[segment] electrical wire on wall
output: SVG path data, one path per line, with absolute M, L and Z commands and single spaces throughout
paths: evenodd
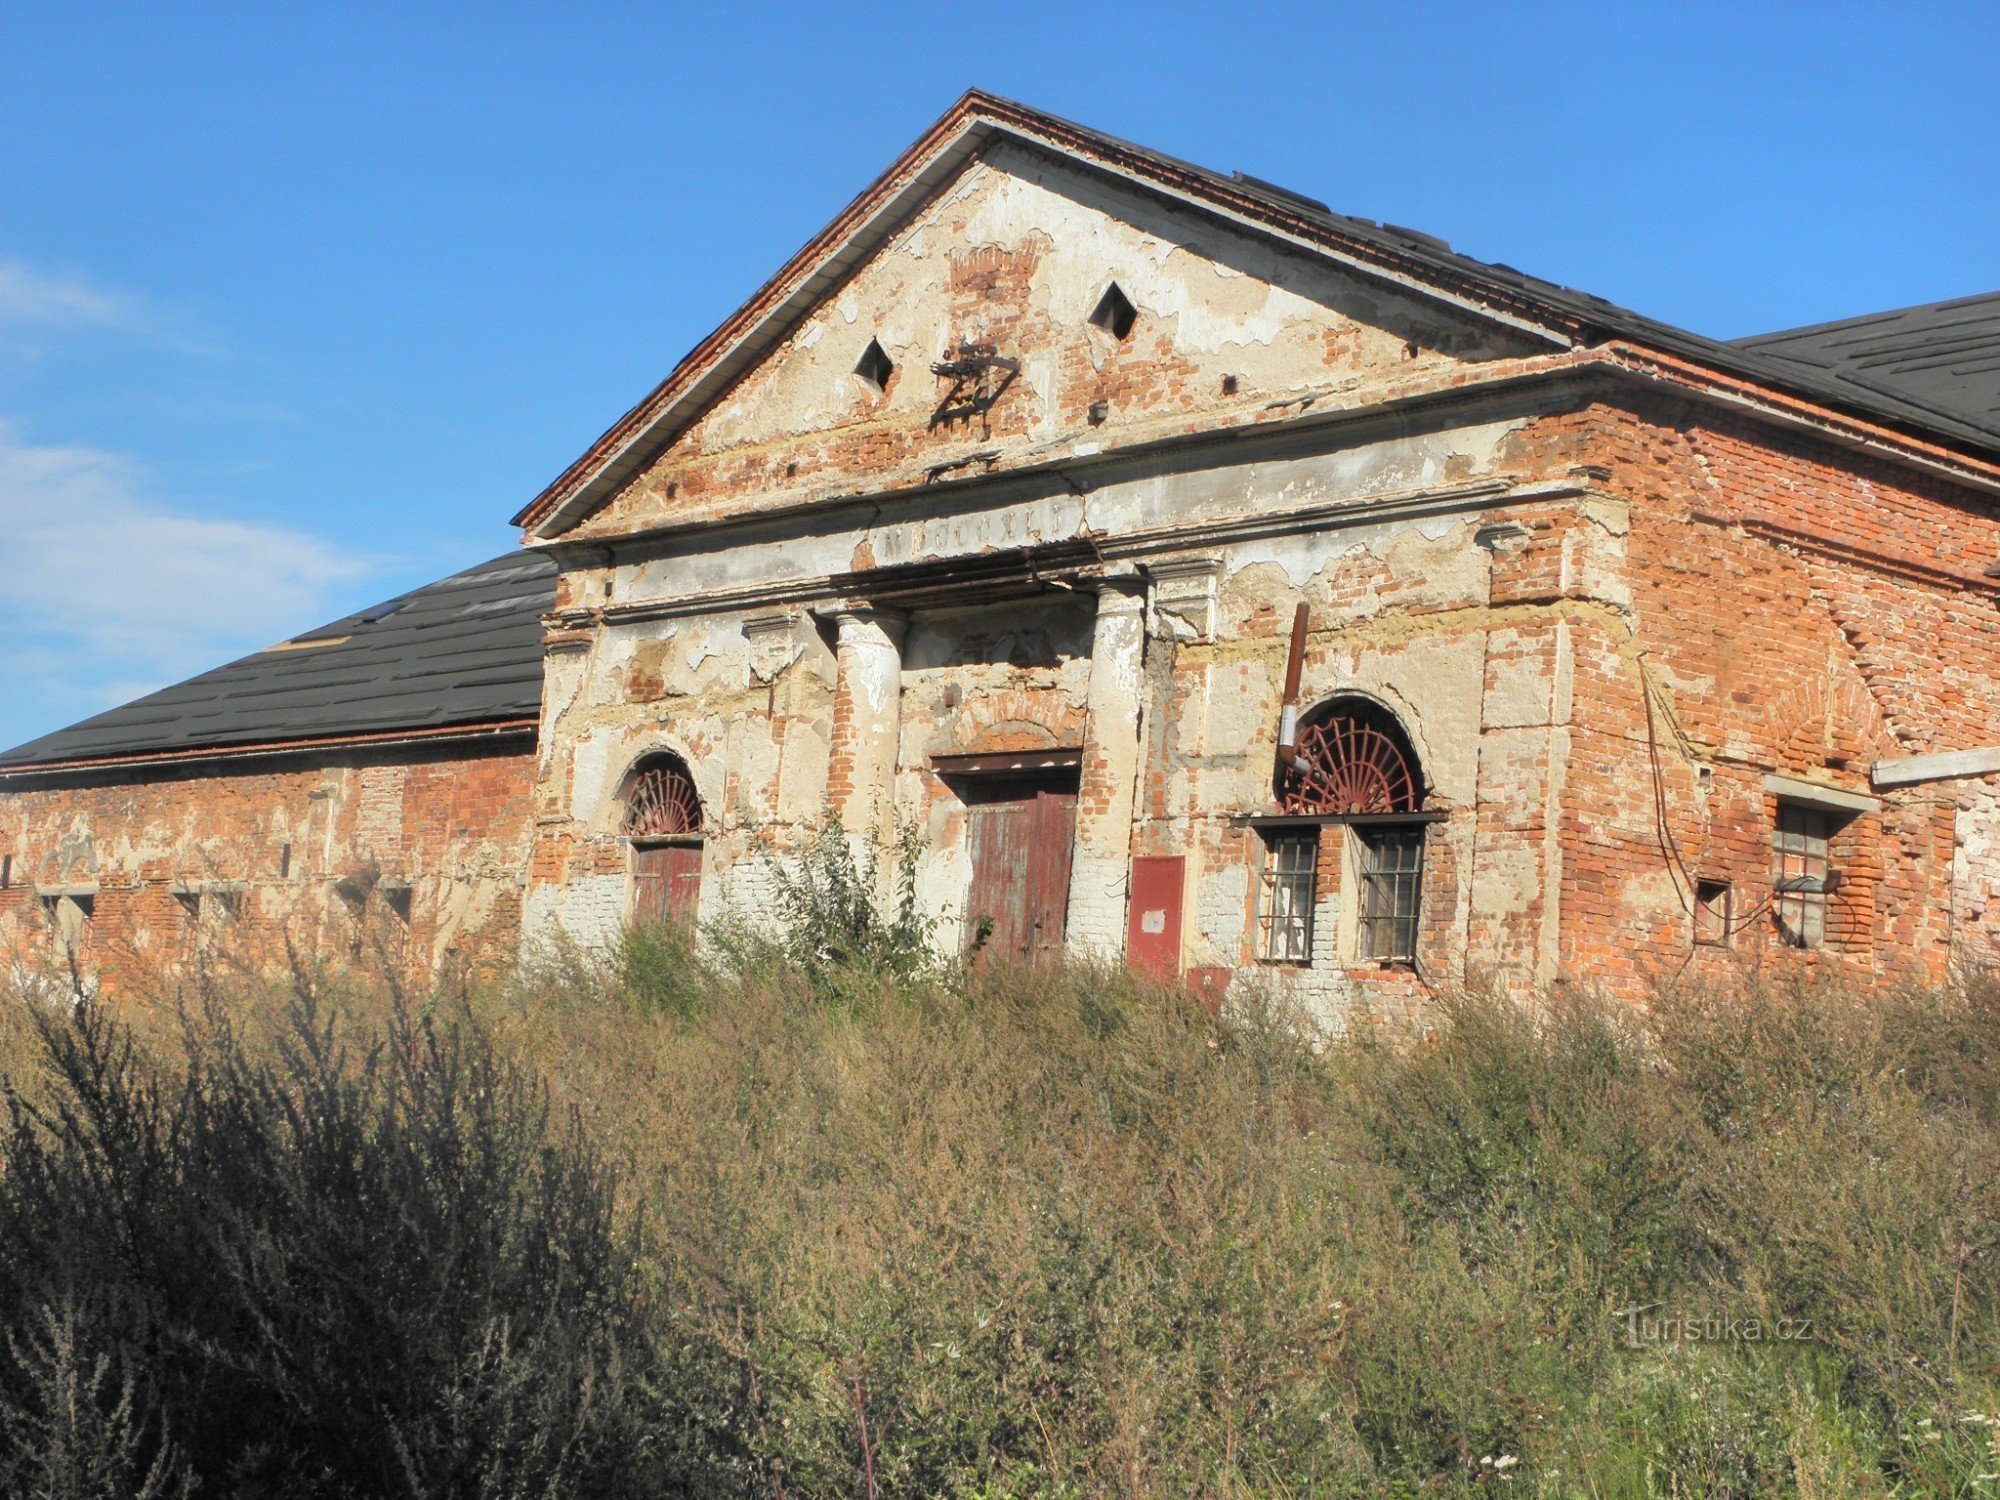
M 1643 655 L 1638 667 L 1645 712 L 1657 838 L 1677 897 L 1692 924 L 1698 920 L 1697 879 L 1691 871 L 1672 830 L 1658 735 L 1658 718 L 1666 717 L 1687 756 L 1691 747 L 1675 721 L 1669 705 L 1654 702 L 1658 690 Z M 1747 911 L 1720 918 L 1718 940 L 1724 942 L 1757 923 L 1776 909 L 1781 892 L 1775 887 Z

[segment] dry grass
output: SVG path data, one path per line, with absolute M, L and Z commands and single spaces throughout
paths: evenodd
M 470 1027 L 549 1089 L 618 1168 L 615 1194 L 644 1278 L 649 1353 L 629 1366 L 632 1462 L 658 1492 L 823 1495 L 1391 1495 L 1497 1491 L 1554 1496 L 1977 1495 L 1991 1489 L 2000 1398 L 2000 992 L 1985 984 L 1866 1000 L 1828 988 L 1666 995 L 1645 1016 L 1575 1001 L 1536 1015 L 1465 996 L 1422 1045 L 1331 1043 L 1251 997 L 1225 1021 L 1117 971 L 832 976 L 739 941 L 711 968 L 667 944 L 631 943 L 611 967 L 551 959 L 486 989 L 423 1000 L 444 1025 Z M 321 997 L 367 1037 L 399 1010 L 379 985 L 319 975 Z M 0 1050 L 22 1078 L 37 1076 L 36 1043 L 17 1015 L 0 1018 Z M 246 1016 L 282 1010 L 282 1000 L 246 981 L 226 1001 Z M 1634 1305 L 1680 1333 L 1628 1347 Z M 156 1025 L 160 1057 L 182 1045 Z

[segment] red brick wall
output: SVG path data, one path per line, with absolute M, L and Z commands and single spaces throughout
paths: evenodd
M 1692 945 L 1690 918 L 1667 870 L 1730 882 L 1740 915 L 1768 901 L 1776 804 L 1763 779 L 1772 772 L 1868 795 L 1875 759 L 2000 742 L 2000 614 L 1986 569 L 2000 553 L 2000 529 L 1991 499 L 1839 447 L 1698 408 L 1664 408 L 1651 419 L 1603 408 L 1552 426 L 1571 457 L 1602 467 L 1606 490 L 1630 501 L 1627 574 L 1635 639 L 1621 640 L 1615 628 L 1576 631 L 1573 739 L 1563 800 L 1563 970 L 1577 980 L 1614 982 L 1778 961 L 1835 967 L 1866 982 L 1941 977 L 1950 956 L 1954 809 L 1964 787 L 1946 781 L 1883 793 L 1881 812 L 1854 818 L 1833 839 L 1832 860 L 1845 882 L 1829 902 L 1826 947 L 1810 956 L 1780 945 L 1768 916 L 1746 922 L 1727 951 Z
M 303 955 L 333 960 L 358 954 L 422 975 L 511 956 L 518 938 L 534 760 L 517 739 L 505 747 L 270 758 L 246 768 L 112 773 L 0 790 L 0 859 L 11 859 L 0 901 L 0 962 L 45 971 L 58 953 L 39 894 L 54 889 L 95 888 L 85 964 L 109 994 L 149 994 L 205 953 L 261 963 L 282 963 L 288 943 Z M 191 915 L 177 890 L 227 892 L 233 914 L 213 900 L 202 915 Z

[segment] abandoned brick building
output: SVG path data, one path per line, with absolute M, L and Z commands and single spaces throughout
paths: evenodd
M 1567 977 L 1636 990 L 1658 974 L 1759 961 L 1835 965 L 1869 981 L 1984 959 L 2000 912 L 2000 295 L 1721 344 L 1239 175 L 1220 176 L 977 93 L 962 101 L 517 518 L 527 549 L 12 752 L 0 762 L 0 939 L 112 973 L 136 954 L 176 962 L 215 928 L 267 929 L 326 944 L 376 920 L 430 964 L 559 933 L 596 945 L 639 915 L 703 921 L 764 911 L 772 873 L 827 817 L 883 846 L 913 827 L 920 887 L 948 942 L 997 956 L 1103 953 L 1212 987 L 1252 968 L 1332 1012 L 1357 998 L 1382 1009 L 1462 978 L 1524 991 Z

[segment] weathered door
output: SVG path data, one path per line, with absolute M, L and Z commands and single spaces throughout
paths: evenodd
M 967 788 L 972 875 L 967 904 L 967 946 L 981 961 L 1034 962 L 1059 957 L 1063 947 L 1076 808 L 1074 776 L 1065 780 L 998 780 Z
M 1127 945 L 1127 964 L 1137 973 L 1169 984 L 1180 979 L 1185 869 L 1184 856 L 1135 858 L 1132 863 Z
M 698 909 L 702 846 L 698 843 L 638 845 L 634 846 L 634 926 L 692 929 Z

